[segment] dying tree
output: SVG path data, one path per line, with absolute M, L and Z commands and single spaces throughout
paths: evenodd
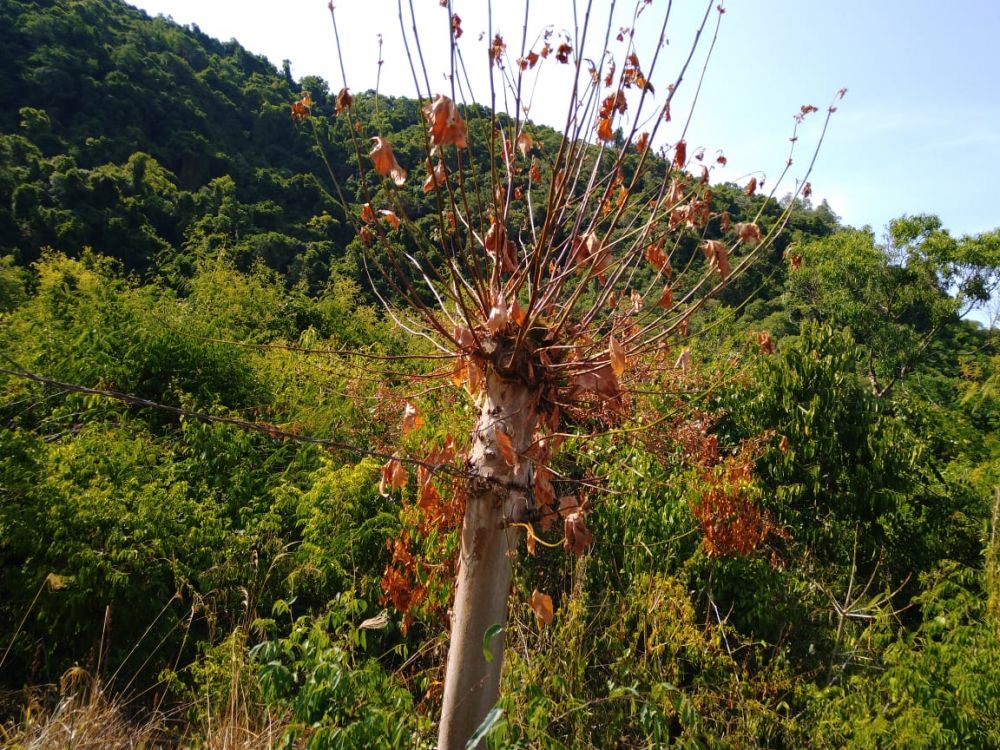
M 778 219 L 764 226 L 760 216 L 738 223 L 714 208 L 710 172 L 727 161 L 720 151 L 706 160 L 704 148 L 689 148 L 691 115 L 672 117 L 672 104 L 683 83 L 692 78 L 696 102 L 725 10 L 716 0 L 706 3 L 690 47 L 682 56 L 665 54 L 672 4 L 657 12 L 650 0 L 638 0 L 623 27 L 614 12 L 599 20 L 589 3 L 574 13 L 568 32 L 546 27 L 530 35 L 528 1 L 519 40 L 512 42 L 491 28 L 484 41 L 489 67 L 489 96 L 477 100 L 466 65 L 461 17 L 443 0 L 440 27 L 451 49 L 445 94 L 431 87 L 412 4 L 398 1 L 398 20 L 425 123 L 423 164 L 399 164 L 393 150 L 393 133 L 379 131 L 353 99 L 342 55 L 343 88 L 335 99 L 337 116 L 349 118 L 359 195 L 349 197 L 329 169 L 344 210 L 357 226 L 372 287 L 394 321 L 434 351 L 420 356 L 438 365 L 432 374 L 475 398 L 478 412 L 468 448 L 460 455 L 451 441 L 422 455 L 396 455 L 383 466 L 383 493 L 408 485 L 408 466 L 417 466 L 417 503 L 461 521 L 461 549 L 457 565 L 439 741 L 440 750 L 465 747 L 498 698 L 513 558 L 524 536 L 529 550 L 560 520 L 565 549 L 580 555 L 593 540 L 585 518 L 600 484 L 596 478 L 559 473 L 554 460 L 564 440 L 583 441 L 615 428 L 622 436 L 646 428 L 629 422 L 636 400 L 635 383 L 655 379 L 658 372 L 690 368 L 689 323 L 701 307 L 769 250 L 801 196 L 808 197 L 810 164 L 792 187 Z M 556 148 L 544 146 L 527 115 L 535 88 L 553 65 L 573 71 L 564 126 Z M 406 610 L 415 600 L 404 571 L 413 554 L 405 538 L 397 541 L 383 585 L 397 607 Z M 400 190 L 412 172 L 421 172 L 437 228 L 432 237 L 418 230 Z M 657 45 L 640 50 L 635 30 L 639 24 L 659 28 Z M 530 602 L 541 620 L 552 618 L 550 597 L 535 591 Z M 293 107 L 293 118 L 314 121 L 311 97 L 306 92 Z M 405 403 L 403 433 L 419 427 L 423 418 L 412 403 Z M 792 154 L 762 206 L 772 200 L 793 165 Z M 764 187 L 755 175 L 744 182 L 749 195 Z M 804 105 L 796 115 L 795 129 L 816 108 Z M 704 62 L 695 76 L 691 65 L 700 50 Z M 332 2 L 330 11 L 339 51 L 339 32 Z M 449 478 L 441 491 L 437 476 Z

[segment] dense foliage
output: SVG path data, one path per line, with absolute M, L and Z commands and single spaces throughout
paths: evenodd
M 448 581 L 456 534 L 420 526 L 412 482 L 399 499 L 380 495 L 378 465 L 391 452 L 406 398 L 436 418 L 407 439 L 438 443 L 459 431 L 475 408 L 463 389 L 404 377 L 392 355 L 420 347 L 371 305 L 351 230 L 322 175 L 319 146 L 338 170 L 350 148 L 345 122 L 316 116 L 317 130 L 292 122 L 288 105 L 309 88 L 320 116 L 334 110 L 324 81 L 297 81 L 241 48 L 108 0 L 6 0 L 0 11 L 0 263 L 0 719 L 13 744 L 26 715 L 74 689 L 72 675 L 83 668 L 143 722 L 155 708 L 183 721 L 164 730 L 176 742 L 210 743 L 221 719 L 260 728 L 278 723 L 287 747 L 432 747 L 447 631 Z M 595 544 L 578 560 L 545 545 L 517 564 L 503 699 L 487 730 L 493 747 L 996 747 L 1000 742 L 1000 457 L 996 335 L 960 317 L 992 291 L 1000 268 L 1000 236 L 951 237 L 932 216 L 903 217 L 879 240 L 871 230 L 842 227 L 828 207 L 801 204 L 777 247 L 712 303 L 688 334 L 694 365 L 628 385 L 651 399 L 637 419 L 653 426 L 627 445 L 612 434 L 576 446 L 565 472 L 603 479 L 606 492 L 591 496 Z M 404 621 L 382 591 L 383 572 L 402 533 L 424 554 L 425 603 Z M 397 153 L 420 159 L 418 104 L 383 98 L 378 116 L 398 136 Z M 718 186 L 715 198 L 739 221 L 762 204 L 733 186 Z M 147 400 L 175 411 L 28 380 L 16 371 Z M 551 593 L 556 617 L 546 626 L 527 604 L 533 589 Z M 420 226 L 427 199 L 415 185 L 406 196 Z

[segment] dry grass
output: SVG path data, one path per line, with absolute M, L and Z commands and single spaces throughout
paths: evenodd
M 121 700 L 103 693 L 99 681 L 78 666 L 65 673 L 60 682 L 60 698 L 53 709 L 46 711 L 34 700 L 24 708 L 22 720 L 14 726 L 0 726 L 0 745 L 6 750 L 173 750 L 180 748 L 204 748 L 208 750 L 267 750 L 276 746 L 286 727 L 285 722 L 275 721 L 269 716 L 262 722 L 256 721 L 247 710 L 234 710 L 230 705 L 223 715 L 213 717 L 207 727 L 191 726 L 163 714 L 136 719 Z

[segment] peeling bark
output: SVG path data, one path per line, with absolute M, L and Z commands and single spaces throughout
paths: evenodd
M 464 750 L 468 740 L 497 701 L 505 638 L 503 629 L 489 644 L 493 659 L 488 662 L 483 653 L 483 636 L 491 626 L 498 624 L 505 628 L 512 573 L 511 559 L 515 553 L 520 534 L 506 522 L 522 518 L 526 505 L 531 466 L 526 458 L 511 466 L 505 462 L 494 432 L 499 428 L 511 438 L 515 452 L 521 453 L 530 445 L 537 421 L 537 395 L 531 387 L 520 381 L 505 379 L 492 370 L 487 376 L 485 393 L 468 460 L 470 472 L 477 476 L 468 489 L 462 531 L 461 548 L 444 690 L 442 716 L 439 729 L 438 750 Z

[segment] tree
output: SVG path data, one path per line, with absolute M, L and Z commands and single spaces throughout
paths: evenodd
M 899 218 L 890 223 L 887 241 L 880 245 L 870 230 L 847 229 L 800 247 L 801 266 L 791 273 L 789 288 L 792 304 L 807 318 L 827 320 L 850 329 L 866 352 L 865 368 L 874 394 L 884 397 L 926 357 L 945 329 L 989 301 L 1000 283 L 1000 234 L 996 231 L 956 239 L 943 229 L 937 216 L 918 215 Z
M 346 213 L 357 227 L 365 269 L 390 317 L 429 348 L 435 376 L 462 388 L 476 400 L 478 415 L 464 456 L 453 439 L 385 463 L 382 484 L 385 492 L 407 486 L 406 465 L 416 465 L 418 506 L 441 507 L 435 473 L 451 476 L 452 502 L 464 506 L 439 741 L 441 750 L 463 747 L 488 727 L 498 690 L 514 555 L 523 535 L 530 550 L 553 520 L 561 519 L 565 548 L 580 555 L 593 539 L 585 523 L 594 479 L 579 470 L 557 471 L 556 458 L 563 441 L 585 440 L 624 426 L 636 397 L 636 385 L 669 367 L 689 368 L 691 350 L 684 344 L 693 315 L 768 249 L 786 222 L 805 177 L 773 222 L 762 224 L 763 207 L 754 221 L 731 224 L 728 213 L 716 211 L 703 152 L 687 153 L 685 128 L 671 126 L 671 105 L 697 49 L 720 24 L 725 8 L 707 2 L 692 48 L 676 71 L 664 71 L 669 9 L 658 20 L 641 0 L 618 35 L 621 53 L 605 52 L 614 19 L 596 36 L 586 16 L 569 32 L 543 31 L 531 47 L 526 27 L 517 54 L 499 34 L 487 40 L 491 95 L 487 110 L 455 104 L 468 78 L 460 48 L 461 18 L 450 15 L 451 95 L 433 92 L 419 52 L 419 35 L 407 33 L 403 3 L 398 10 L 426 128 L 422 132 L 423 190 L 433 201 L 430 227 L 413 219 L 405 185 L 419 165 L 379 116 L 368 114 L 349 92 L 346 69 L 334 107 L 349 123 L 357 170 L 358 207 L 327 160 L 328 173 Z M 535 137 L 536 127 L 524 118 L 532 83 L 555 65 L 572 69 L 572 89 L 564 133 L 554 148 Z M 403 610 L 423 595 L 404 572 L 414 555 L 401 538 L 386 578 L 387 592 Z M 320 146 L 319 101 L 306 91 L 292 109 L 293 120 L 310 121 Z M 661 33 L 656 49 L 639 49 L 634 28 L 655 22 Z M 423 421 L 416 404 L 406 402 L 403 434 L 418 432 Z M 540 619 L 551 617 L 551 605 L 539 591 L 533 601 Z M 680 357 L 666 359 L 671 344 L 681 346 Z M 802 106 L 797 124 L 817 107 Z M 501 90 L 508 111 L 498 111 Z

